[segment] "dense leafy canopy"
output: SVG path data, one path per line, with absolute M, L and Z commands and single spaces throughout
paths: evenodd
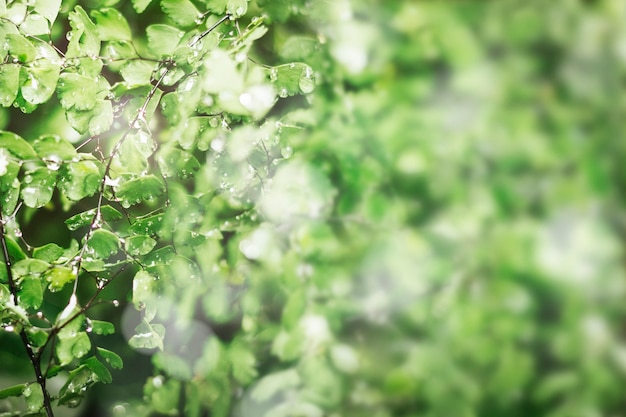
M 557 417 L 622 416 L 626 405 L 621 384 L 626 374 L 624 242 L 622 118 L 626 33 L 623 6 L 616 0 L 545 2 L 452 2 L 321 0 L 0 0 L 0 246 L 4 263 L 0 273 L 0 416 L 161 416 L 272 417 L 373 416 L 377 417 L 535 415 Z

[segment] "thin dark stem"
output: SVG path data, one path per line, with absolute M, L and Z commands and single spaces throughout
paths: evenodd
M 54 417 L 50 395 L 46 387 L 46 380 L 41 370 L 41 365 L 39 356 L 34 352 L 27 335 L 24 326 L 21 326 L 19 334 L 35 373 L 36 379 L 41 388 L 43 395 L 43 404 L 47 417 Z M 18 298 L 17 293 L 17 286 L 12 275 L 11 262 L 6 237 L 6 233 L 4 225 L 4 220 L 2 214 L 2 207 L 0 204 L 0 242 L 5 265 L 10 292 L 13 303 L 17 305 Z
M 231 14 L 227 14 L 224 16 L 214 24 L 203 32 L 188 45 L 192 47 L 196 44 L 202 39 L 209 34 L 214 30 L 222 23 L 231 17 Z

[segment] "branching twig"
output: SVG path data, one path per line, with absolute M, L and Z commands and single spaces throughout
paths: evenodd
M 41 370 L 41 365 L 39 355 L 34 352 L 23 325 L 19 332 L 21 339 L 30 361 L 35 373 L 36 379 L 43 393 L 43 404 L 47 417 L 54 417 L 50 395 L 46 387 L 46 379 Z M 17 286 L 12 274 L 10 256 L 6 239 L 6 235 L 2 213 L 2 207 L 0 204 L 0 243 L 2 247 L 2 252 L 4 260 L 11 297 L 11 300 L 15 306 L 18 301 Z

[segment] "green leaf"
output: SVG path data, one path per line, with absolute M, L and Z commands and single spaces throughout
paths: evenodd
M 157 242 L 149 236 L 141 235 L 132 236 L 125 239 L 125 250 L 130 254 L 134 256 L 142 255 L 146 255 L 153 249 Z
M 106 259 L 118 252 L 120 245 L 119 237 L 113 233 L 104 229 L 96 229 L 91 235 L 87 243 L 87 253 L 102 259 Z
M 45 273 L 44 276 L 47 282 L 49 282 L 49 288 L 51 292 L 55 292 L 60 290 L 68 283 L 73 281 L 76 277 L 70 268 L 60 266 L 56 266 Z
M 159 57 L 171 55 L 178 45 L 184 34 L 184 32 L 172 26 L 161 24 L 154 24 L 147 27 L 146 31 L 148 42 L 148 48 L 155 56 Z
M 30 276 L 23 279 L 20 284 L 20 288 L 18 292 L 18 302 L 25 308 L 31 308 L 36 309 L 40 307 L 43 301 L 43 288 L 41 278 Z
M 6 42 L 8 56 L 9 55 L 23 63 L 27 63 L 33 61 L 36 56 L 36 49 L 30 41 L 25 37 L 19 34 L 10 33 L 5 35 L 6 37 L 5 43 Z
M 98 10 L 93 10 L 91 14 L 95 21 L 99 37 L 104 41 L 112 41 L 119 40 L 132 41 L 132 34 L 126 18 L 116 9 L 112 8 L 103 8 Z
M 62 0 L 35 0 L 32 6 L 34 11 L 40 15 L 44 17 L 52 24 L 56 19 L 61 7 Z
M 112 376 L 109 370 L 94 356 L 93 356 L 81 362 L 93 372 L 95 376 L 94 381 L 98 381 L 107 384 L 112 382 Z
M 63 248 L 55 243 L 48 243 L 44 245 L 33 249 L 33 258 L 40 259 L 46 262 L 53 262 L 57 260 L 62 256 L 64 252 Z
M 200 168 L 200 164 L 194 156 L 188 152 L 174 147 L 163 147 L 158 151 L 156 159 L 160 169 L 164 177 L 176 177 L 184 179 L 189 177 L 196 173 Z
M 115 333 L 115 328 L 113 324 L 109 322 L 105 321 L 95 320 L 89 320 L 89 324 L 92 330 L 91 330 L 94 334 L 103 335 L 110 335 Z
M 27 103 L 34 105 L 40 104 L 46 102 L 53 94 L 56 88 L 60 70 L 60 66 L 49 61 L 42 61 L 38 66 L 29 68 L 23 67 L 22 69 L 27 80 L 21 86 L 20 91 L 22 96 Z
M 99 76 L 97 83 L 91 78 L 75 73 L 63 73 L 60 78 L 58 83 L 57 92 L 61 105 L 65 109 L 86 110 L 90 110 L 94 108 L 98 99 L 99 92 L 108 90 L 109 84 Z
M 137 13 L 142 13 L 148 6 L 152 1 L 153 0 L 132 0 L 133 7 L 134 7 Z
M 171 377 L 181 380 L 190 380 L 193 376 L 191 368 L 188 362 L 184 359 L 175 355 L 164 352 L 157 352 L 152 359 L 153 365 Z
M 152 290 L 155 283 L 155 278 L 147 272 L 143 270 L 138 271 L 133 279 L 133 286 L 132 301 L 135 306 L 138 310 L 145 308 L 145 303 L 151 299 L 153 292 Z
M 117 197 L 121 200 L 121 205 L 127 208 L 133 205 L 138 204 L 144 201 L 151 201 L 163 194 L 165 190 L 162 182 L 154 175 L 150 174 L 124 182 L 117 188 L 116 193 Z
M 164 325 L 148 323 L 145 319 L 135 329 L 136 334 L 132 336 L 128 343 L 132 347 L 136 349 L 156 349 L 163 350 L 163 340 L 165 333 Z
M 312 55 L 321 47 L 318 39 L 300 36 L 291 36 L 284 43 L 279 53 L 282 58 L 286 60 L 296 60 L 307 59 Z
M 28 258 L 26 254 L 22 249 L 20 245 L 12 238 L 8 236 L 5 236 L 5 239 L 10 258 L 14 264 L 21 260 Z
M 69 21 L 72 29 L 68 34 L 70 41 L 67 49 L 66 58 L 81 57 L 97 57 L 100 51 L 100 40 L 98 37 L 97 29 L 95 25 L 81 6 L 76 6 L 73 12 L 69 13 Z
M 204 0 L 207 6 L 207 9 L 211 11 L 216 14 L 222 14 L 226 12 L 236 17 L 241 17 L 246 13 L 247 9 L 247 0 Z
M 25 177 L 23 181 L 23 187 L 21 190 L 21 196 L 26 206 L 33 208 L 38 208 L 47 204 L 52 199 L 57 173 L 44 167 L 29 172 Z
M 102 178 L 100 168 L 95 161 L 86 160 L 76 162 L 72 162 L 61 167 L 58 185 L 60 189 L 69 200 L 78 201 L 84 198 L 92 195 L 99 189 Z
M 24 390 L 28 384 L 20 384 L 12 386 L 0 390 L 0 399 L 4 399 L 10 397 L 14 397 L 21 396 Z
M 0 105 L 4 107 L 8 107 L 12 105 L 17 96 L 19 86 L 20 66 L 17 64 L 4 64 L 0 66 L 0 77 L 3 81 L 0 85 Z
M 115 353 L 109 350 L 100 347 L 96 347 L 97 354 L 101 356 L 105 361 L 107 363 L 114 369 L 123 369 L 123 362 L 121 357 Z
M 312 92 L 315 88 L 315 82 L 314 73 L 311 67 L 303 63 L 297 62 L 273 67 L 269 71 L 270 80 L 274 83 L 276 89 L 281 97 L 292 96 L 298 94 L 307 94 Z
M 64 253 L 64 249 L 54 243 L 50 243 L 33 249 L 33 257 L 47 262 L 53 262 L 58 260 Z
M 133 60 L 124 64 L 120 70 L 120 73 L 130 87 L 142 85 L 149 85 L 152 79 L 152 75 L 155 69 L 155 63 L 142 60 Z
M 49 333 L 45 330 L 40 328 L 34 327 L 26 329 L 26 330 L 30 344 L 34 347 L 43 347 L 47 342 L 49 337 Z M 53 376 L 50 371 L 48 374 L 49 378 Z
M 59 392 L 59 396 L 58 405 L 65 405 L 75 407 L 79 405 L 84 394 L 85 396 L 86 388 L 94 384 L 94 372 L 85 365 L 80 365 L 79 367 L 69 372 L 67 380 Z
M 189 27 L 196 24 L 196 20 L 202 17 L 201 14 L 191 1 L 187 0 L 161 0 L 161 7 L 164 13 L 173 21 L 181 27 Z
M 232 366 L 233 377 L 242 384 L 246 385 L 255 379 L 257 375 L 256 364 L 256 359 L 248 346 L 240 340 L 235 340 L 231 345 L 228 352 L 230 361 Z
M 44 402 L 44 397 L 43 392 L 40 385 L 36 383 L 32 383 L 27 385 L 24 389 L 22 393 L 25 398 L 28 410 L 32 412 L 38 411 L 43 408 Z
M 66 220 L 65 223 L 70 231 L 74 231 L 82 227 L 90 226 L 97 211 L 96 209 L 91 209 L 73 216 Z M 102 220 L 109 222 L 110 221 L 115 221 L 123 219 L 123 215 L 116 209 L 108 205 L 102 206 L 100 211 Z
M 26 18 L 20 26 L 21 32 L 27 35 L 34 36 L 46 35 L 50 33 L 50 23 L 45 17 L 40 15 L 36 13 L 30 13 Z
M 140 235 L 157 236 L 160 232 L 163 220 L 163 214 L 158 214 L 156 215 L 148 216 L 137 220 L 130 226 L 129 231 L 134 234 Z
M 6 149 L 10 152 L 16 157 L 22 160 L 34 160 L 38 158 L 37 154 L 31 145 L 15 133 L 11 132 L 4 131 L 0 131 L 0 148 Z
M 88 334 L 83 331 L 75 332 L 77 331 L 65 332 L 66 327 L 59 332 L 58 341 L 54 348 L 60 365 L 67 365 L 75 359 L 79 359 L 88 353 L 91 348 L 91 343 Z
M 39 138 L 33 143 L 33 147 L 41 159 L 45 161 L 49 161 L 57 165 L 61 161 L 68 161 L 76 157 L 77 153 L 74 147 L 70 142 L 55 135 L 48 135 Z

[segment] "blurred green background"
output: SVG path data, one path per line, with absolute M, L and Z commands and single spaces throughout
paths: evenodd
M 264 241 L 264 251 L 256 256 L 247 268 L 256 279 L 247 296 L 277 312 L 255 322 L 259 331 L 271 328 L 273 339 L 259 338 L 257 347 L 258 384 L 274 382 L 275 391 L 296 392 L 328 416 L 415 417 L 483 416 L 626 417 L 626 280 L 623 254 L 626 222 L 624 207 L 626 142 L 624 138 L 626 55 L 626 3 L 620 0 L 492 1 L 259 0 L 250 4 L 249 16 L 266 12 L 271 22 L 269 33 L 257 43 L 254 59 L 272 65 L 296 60 L 308 63 L 316 72 L 317 88 L 309 97 L 281 101 L 271 116 L 281 117 L 283 155 L 314 169 L 282 170 L 285 178 L 303 177 L 302 189 L 276 198 L 301 199 L 301 207 L 312 210 L 332 199 L 332 210 L 318 221 L 304 223 L 289 232 L 286 246 L 271 234 L 247 236 Z M 120 337 L 109 342 L 129 357 L 124 373 L 114 374 L 115 386 L 97 386 L 83 415 L 107 415 L 116 403 L 133 404 L 142 398 L 142 383 L 151 372 L 149 358 L 132 353 Z M 39 110 L 42 120 L 34 126 L 13 110 L 0 113 L 4 126 L 30 138 L 47 131 L 68 132 L 61 111 L 52 104 Z M 61 212 L 33 218 L 25 235 L 41 243 L 67 238 Z M 260 417 L 270 406 L 243 388 L 231 415 L 241 417 Z M 139 34 L 147 21 L 158 21 L 159 5 L 151 6 L 144 18 L 136 18 L 128 1 L 118 4 Z M 21 347 L 3 336 L 0 363 L 9 364 Z M 301 381 L 294 384 L 287 373 L 296 364 Z M 269 203 L 260 210 L 271 220 L 277 209 Z M 89 10 L 100 6 L 100 1 L 79 1 Z M 322 416 L 301 409 L 297 415 Z M 42 238 L 42 223 L 51 236 Z

